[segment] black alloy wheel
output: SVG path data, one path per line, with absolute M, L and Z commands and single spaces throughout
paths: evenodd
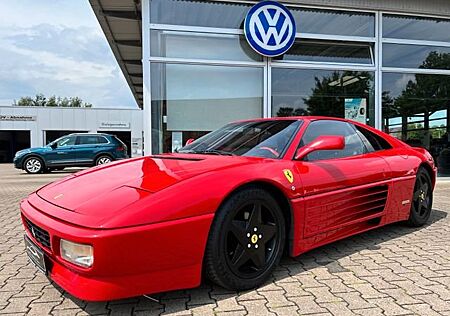
M 244 290 L 256 287 L 265 281 L 273 270 L 282 255 L 285 238 L 285 221 L 280 207 L 270 193 L 258 187 L 254 187 L 237 192 L 228 199 L 218 211 L 212 225 L 205 256 L 205 265 L 207 276 L 214 282 L 226 288 L 237 290 Z
M 417 227 L 424 225 L 428 220 L 431 214 L 432 207 L 433 193 L 432 182 L 429 174 L 424 168 L 420 168 L 417 174 L 411 206 L 410 216 L 407 222 L 410 226 Z

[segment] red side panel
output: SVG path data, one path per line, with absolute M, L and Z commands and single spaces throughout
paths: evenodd
M 305 198 L 305 219 L 304 236 L 309 237 L 321 233 L 339 228 L 343 226 L 348 226 L 362 220 L 367 220 L 371 218 L 379 217 L 382 215 L 386 205 L 388 194 L 388 184 L 384 183 L 376 186 L 368 186 L 361 188 L 342 191 L 334 194 L 325 194 L 317 196 Z

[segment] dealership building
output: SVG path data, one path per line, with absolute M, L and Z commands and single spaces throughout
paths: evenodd
M 138 104 L 143 107 L 144 123 L 144 148 L 147 153 L 169 152 L 190 138 L 196 138 L 232 120 L 260 117 L 270 117 L 296 115 L 317 115 L 353 118 L 385 131 L 413 145 L 427 147 L 441 166 L 440 172 L 450 172 L 449 124 L 450 96 L 450 0 L 308 0 L 278 1 L 286 6 L 295 21 L 295 39 L 287 51 L 275 58 L 254 49 L 244 31 L 246 16 L 259 1 L 134 0 L 89 0 Z M 274 12 L 269 19 L 277 20 Z
M 352 118 L 385 131 L 413 145 L 427 147 L 438 163 L 441 173 L 450 173 L 450 147 L 449 143 L 450 115 L 450 1 L 442 0 L 295 0 L 277 1 L 288 9 L 281 14 L 275 10 L 255 11 L 258 1 L 138 0 L 90 0 L 91 6 L 98 20 L 141 111 L 143 126 L 143 147 L 146 154 L 172 151 L 191 138 L 196 138 L 230 121 L 249 118 L 300 115 L 316 115 Z M 272 42 L 289 44 L 278 54 L 271 54 L 254 46 L 255 41 L 270 46 Z M 292 42 L 286 40 L 292 34 Z
M 127 145 L 130 156 L 141 156 L 143 144 L 143 130 L 142 111 L 138 109 L 76 108 L 44 107 L 0 106 L 0 163 L 7 162 L 12 162 L 15 152 L 22 149 L 32 147 L 41 147 L 62 136 L 72 133 L 94 132 L 112 134 L 117 136 Z

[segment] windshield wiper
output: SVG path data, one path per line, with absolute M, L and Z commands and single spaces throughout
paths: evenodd
M 233 156 L 237 156 L 234 153 L 221 150 L 211 149 L 207 149 L 209 150 L 190 150 L 180 151 L 180 153 L 185 153 L 204 154 L 209 154 L 222 155 Z

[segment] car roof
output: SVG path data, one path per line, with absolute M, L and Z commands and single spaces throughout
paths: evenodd
M 384 133 L 384 132 L 366 124 L 348 119 L 341 118 L 337 117 L 317 116 L 293 116 L 291 117 L 283 117 L 263 118 L 235 121 L 236 123 L 241 122 L 252 122 L 265 121 L 288 120 L 292 120 L 305 121 L 310 122 L 320 120 L 329 120 L 345 122 L 352 124 L 356 126 L 359 126 L 376 134 L 386 139 L 392 146 L 396 147 L 400 146 L 401 147 L 406 145 L 406 144 L 394 137 L 388 134 Z
M 91 136 L 89 135 L 93 136 L 95 135 L 96 136 L 112 136 L 112 135 L 104 133 L 72 133 L 67 135 L 78 136 Z
M 319 116 L 290 116 L 288 117 L 279 117 L 263 118 L 259 118 L 242 120 L 234 121 L 237 122 L 249 122 L 266 121 L 287 120 L 301 120 L 305 121 L 324 120 L 331 120 L 348 122 L 353 123 L 357 123 L 357 122 L 347 119 L 335 117 Z

